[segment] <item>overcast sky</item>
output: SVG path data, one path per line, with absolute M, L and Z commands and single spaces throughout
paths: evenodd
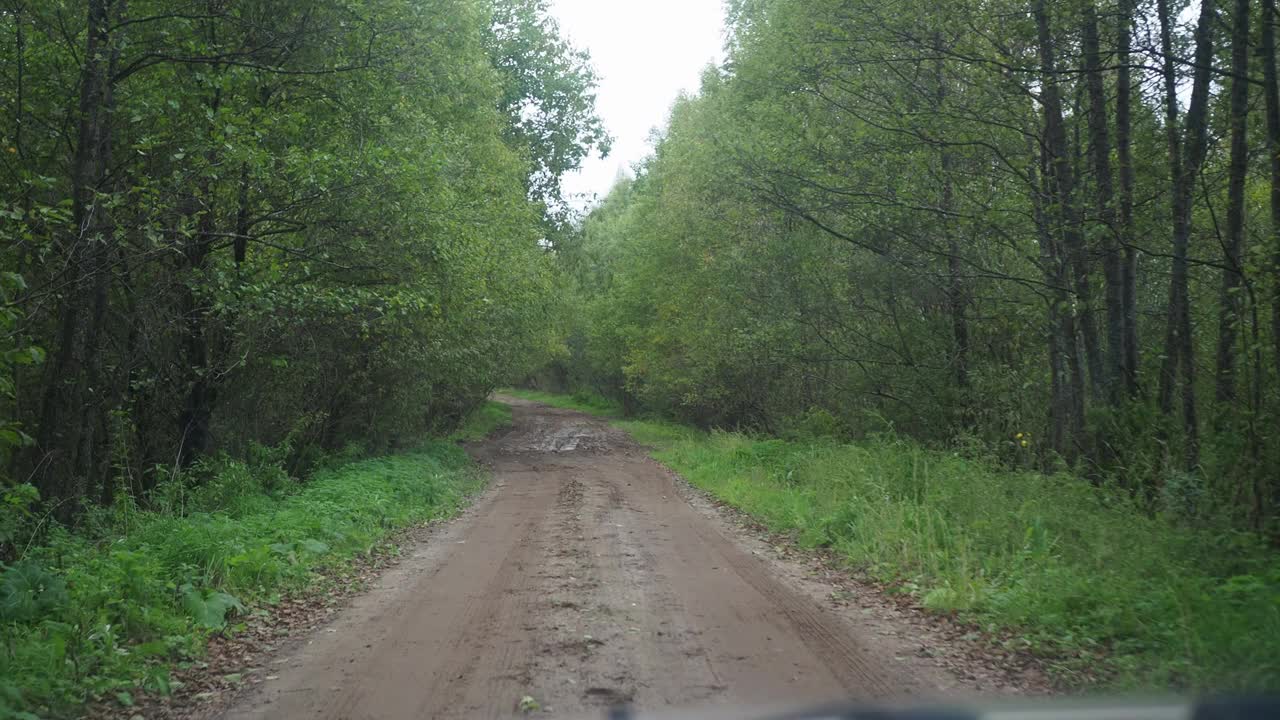
M 721 0 L 552 0 L 552 7 L 563 31 L 577 47 L 588 50 L 601 79 L 598 94 L 598 109 L 615 142 L 607 160 L 592 156 L 581 171 L 563 179 L 566 194 L 586 193 L 604 197 L 621 168 L 627 170 L 651 151 L 648 141 L 651 128 L 664 126 L 670 106 L 682 90 L 696 91 L 705 65 L 722 60 L 723 16 Z

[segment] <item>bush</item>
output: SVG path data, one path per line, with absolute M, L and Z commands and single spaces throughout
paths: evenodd
M 844 422 L 825 409 L 814 407 L 801 414 L 790 417 L 783 422 L 780 436 L 786 440 L 846 439 L 851 436 L 850 430 Z

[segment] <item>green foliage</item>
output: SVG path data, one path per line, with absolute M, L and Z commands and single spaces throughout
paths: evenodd
M 1107 66 L 1098 78 L 1083 65 L 1082 30 L 1092 7 L 1101 19 L 1102 54 L 1112 53 L 1120 26 L 1141 28 L 1151 5 L 1134 4 L 1131 18 L 1099 4 L 1046 3 L 1049 27 L 1043 38 L 1025 4 L 972 2 L 883 4 L 864 0 L 777 0 L 731 3 L 727 62 L 704 72 L 699 93 L 678 99 L 648 158 L 584 219 L 577 235 L 556 248 L 576 312 L 567 319 L 566 350 L 534 377 L 539 387 L 601 394 L 637 413 L 652 412 L 700 427 L 738 429 L 787 437 L 863 438 L 887 431 L 1017 468 L 1074 469 L 1140 493 L 1151 507 L 1179 508 L 1185 519 L 1232 515 L 1236 527 L 1273 530 L 1280 515 L 1279 375 L 1274 288 L 1280 277 L 1259 258 L 1272 255 L 1279 236 L 1266 213 L 1262 166 L 1249 165 L 1244 276 L 1228 293 L 1219 210 L 1227 193 L 1225 155 L 1209 153 L 1204 193 L 1196 192 L 1189 286 L 1195 328 L 1191 365 L 1236 368 L 1218 386 L 1187 390 L 1201 413 L 1178 413 L 1156 393 L 1168 349 L 1170 208 L 1167 201 L 1134 202 L 1127 227 L 1117 227 L 1119 164 L 1105 183 L 1092 148 L 1119 147 L 1115 67 Z M 1136 72 L 1126 135 L 1134 198 L 1169 196 L 1166 124 Z M 1097 137 L 1099 112 L 1078 106 L 1064 118 L 1069 149 L 1049 149 L 1043 105 L 1030 102 L 1049 82 L 1038 64 L 1042 42 L 1058 57 L 1052 78 L 1064 97 L 1086 103 L 1092 78 L 1102 80 L 1106 137 Z M 1126 310 L 1113 245 L 1123 233 L 1134 240 L 1133 306 Z M 1056 153 L 1075 175 L 1071 198 L 1057 198 L 1048 177 L 1058 167 Z M 1210 146 L 1227 144 L 1227 106 L 1213 107 Z M 1115 364 L 1131 334 L 1137 363 L 1131 388 Z M 1235 321 L 1221 314 L 1233 294 L 1254 304 Z M 1174 24 L 1175 47 L 1190 43 L 1188 28 Z M 1064 237 L 1081 234 L 1079 263 Z M 1161 61 L 1135 48 L 1133 57 Z
M 850 431 L 844 422 L 823 408 L 815 407 L 784 420 L 780 432 L 782 438 L 790 440 L 815 440 L 824 438 L 836 440 L 850 436 Z
M 0 334 L 4 339 L 0 341 L 0 466 L 7 469 L 0 472 L 0 483 L 7 484 L 4 474 L 10 465 L 10 458 L 15 450 L 30 445 L 31 439 L 22 429 L 21 423 L 13 418 L 12 404 L 16 397 L 15 372 L 24 367 L 38 365 L 44 360 L 44 354 L 41 348 L 29 344 L 29 340 L 19 327 L 22 314 L 18 309 L 16 299 L 27 287 L 23 276 L 14 272 L 0 272 Z M 15 524 L 14 513 L 25 510 L 25 503 L 20 509 L 11 489 L 4 487 L 5 501 L 0 507 L 0 558 L 2 558 L 4 545 L 11 540 L 6 527 Z M 7 228 L 0 232 L 0 240 L 11 241 Z
M 595 90 L 598 80 L 587 53 L 575 48 L 562 37 L 547 0 L 494 0 L 492 18 L 485 36 L 485 46 L 500 80 L 499 108 L 508 118 L 508 134 L 529 152 L 529 187 L 531 195 L 546 206 L 547 218 L 553 225 L 565 221 L 566 211 L 560 188 L 560 178 L 568 171 L 578 168 L 593 149 L 598 149 L 603 157 L 609 153 L 611 141 L 595 109 Z
M 280 462 L 257 468 L 226 460 L 181 473 L 157 488 L 156 510 L 119 507 L 75 534 L 56 527 L 0 575 L 0 694 L 0 716 L 25 711 L 62 716 L 88 699 L 164 691 L 169 686 L 167 666 L 196 661 L 210 632 L 235 632 L 234 621 L 252 609 L 270 610 L 271 597 L 318 581 L 316 569 L 339 566 L 372 548 L 397 529 L 454 513 L 482 481 L 463 451 L 450 442 L 434 440 L 407 454 L 363 460 L 321 469 L 306 483 L 279 484 Z M 192 490 L 192 475 L 208 476 Z
M 1280 562 L 1258 535 L 1233 529 L 1228 521 L 1179 524 L 1180 513 L 1151 517 L 1123 490 L 1096 486 L 1078 477 L 1009 470 L 886 435 L 852 445 L 826 439 L 779 440 L 722 431 L 704 432 L 660 420 L 619 421 L 638 441 L 653 446 L 655 456 L 694 484 L 806 546 L 832 548 L 851 565 L 898 591 L 914 594 L 928 610 L 957 614 L 1008 639 L 1010 649 L 1034 651 L 1048 658 L 1060 681 L 1069 684 L 1103 683 L 1118 688 L 1180 688 L 1218 691 L 1280 689 Z M 562 407 L 584 409 L 571 397 L 519 392 L 523 396 Z
M 39 499 L 38 490 L 29 484 L 18 484 L 0 489 L 0 562 L 13 557 L 17 553 L 19 543 L 29 539 L 35 520 L 32 508 Z
M 620 405 L 605 398 L 585 391 L 580 391 L 568 396 L 542 391 L 519 388 L 517 389 L 505 389 L 500 392 L 519 398 L 556 405 L 557 406 L 603 416 L 622 416 L 622 410 Z
M 0 14 L 0 65 L 16 70 L 0 79 L 0 125 L 16 129 L 0 149 L 0 464 L 39 488 L 42 501 L 64 522 L 123 492 L 140 504 L 172 463 L 191 470 L 182 500 L 235 512 L 260 447 L 288 448 L 284 469 L 296 476 L 345 447 L 377 454 L 455 429 L 494 387 L 545 363 L 562 344 L 551 318 L 562 312 L 547 217 L 560 213 L 559 178 L 608 142 L 594 107 L 594 75 L 583 54 L 560 36 L 545 2 L 270 0 L 218 3 L 197 14 L 177 12 L 164 0 L 117 3 L 73 1 L 23 4 Z M 46 346 L 53 370 L 38 369 Z M 278 479 L 261 479 L 267 495 Z
M 232 611 L 243 613 L 245 609 L 244 605 L 234 596 L 221 592 L 194 589 L 189 583 L 180 588 L 183 607 L 197 627 L 212 630 L 219 630 L 225 627 L 228 613 Z
M 478 407 L 467 415 L 466 419 L 458 429 L 449 435 L 449 439 L 456 441 L 474 441 L 481 440 L 498 431 L 511 425 L 512 421 L 512 413 L 510 407 L 501 403 L 486 400 Z
M 62 578 L 35 563 L 19 562 L 7 568 L 0 577 L 0 622 L 7 623 L 31 622 L 51 614 L 65 605 L 68 597 L 65 583 Z

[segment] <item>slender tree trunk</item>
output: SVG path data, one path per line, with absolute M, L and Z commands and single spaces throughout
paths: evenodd
M 966 309 L 968 304 L 966 287 L 962 275 L 959 240 L 952 226 L 951 221 L 947 219 L 948 269 L 948 298 L 952 322 L 954 350 L 954 368 L 955 380 L 958 388 L 965 389 L 969 388 L 969 365 L 970 341 Z M 950 174 L 952 163 L 950 153 L 944 149 L 941 160 L 945 177 L 942 195 L 944 211 L 949 211 L 953 206 L 953 186 Z
M 1275 371 L 1280 374 L 1280 83 L 1277 78 L 1275 35 L 1277 16 L 1276 0 L 1262 0 L 1261 57 L 1263 66 L 1265 115 L 1268 153 L 1270 161 L 1270 201 L 1273 281 L 1272 288 L 1272 332 Z M 1275 480 L 1273 472 L 1270 480 L 1261 472 L 1255 476 L 1254 493 L 1254 509 L 1255 523 L 1260 526 L 1271 513 L 1277 498 L 1280 497 L 1280 481 Z M 1255 329 L 1258 325 L 1256 300 L 1253 304 Z M 1262 374 L 1260 361 L 1256 370 L 1258 375 Z M 1261 378 L 1258 383 L 1260 393 Z
M 1280 372 L 1280 83 L 1277 78 L 1275 37 L 1276 15 L 1276 0 L 1262 0 L 1261 56 L 1263 68 L 1266 127 L 1270 160 L 1271 188 L 1270 194 L 1271 232 L 1273 255 L 1272 339 L 1274 346 L 1274 362 L 1277 372 Z
M 1224 249 L 1225 259 L 1221 288 L 1215 395 L 1218 402 L 1229 403 L 1236 398 L 1237 347 L 1238 329 L 1242 320 L 1245 180 L 1247 171 L 1247 123 L 1249 84 L 1248 76 L 1249 66 L 1248 60 L 1250 0 L 1235 0 L 1232 36 L 1230 107 L 1230 129 L 1231 137 L 1227 217 L 1227 235 Z
M 940 151 L 942 183 L 940 202 L 941 220 L 948 250 L 947 268 L 948 272 L 948 301 L 952 324 L 954 351 L 953 369 L 956 386 L 963 390 L 969 387 L 968 367 L 970 345 L 968 323 L 966 315 L 967 294 L 962 275 L 959 240 L 955 231 L 953 218 L 954 202 L 954 192 L 952 175 L 953 159 L 949 148 L 944 144 Z M 936 75 L 937 91 L 935 110 L 940 113 L 946 101 L 947 92 L 944 60 L 940 56 L 936 63 Z M 941 45 L 941 37 L 935 37 L 935 44 Z
M 88 20 L 77 116 L 77 142 L 71 170 L 73 224 L 62 246 L 66 264 L 66 294 L 61 303 L 58 319 L 58 344 L 53 361 L 46 368 L 44 396 L 37 438 L 36 479 L 42 496 L 51 499 L 78 499 L 84 497 L 97 472 L 98 415 L 104 411 L 101 379 L 102 361 L 102 331 L 108 300 L 110 263 L 115 232 L 106 210 L 96 200 L 108 161 L 111 135 L 111 28 L 113 0 L 90 0 L 87 9 Z M 66 519 L 75 511 L 74 503 L 61 504 L 59 514 Z
M 215 132 L 210 128 L 210 149 L 204 154 L 208 169 L 198 182 L 194 208 L 199 214 L 196 232 L 192 242 L 184 248 L 191 282 L 185 289 L 182 304 L 183 322 L 186 330 L 183 340 L 186 356 L 186 369 L 189 374 L 186 398 L 178 420 L 179 446 L 177 456 L 179 465 L 186 466 L 209 451 L 212 445 L 211 423 L 217 395 L 209 336 L 209 307 L 198 295 L 196 287 L 202 281 L 214 243 L 217 220 L 217 203 L 209 171 L 219 164 L 219 152 L 213 142 Z M 209 118 L 217 118 L 222 103 L 222 90 L 219 83 L 208 98 Z M 215 22 L 210 21 L 207 34 L 208 47 L 216 50 L 218 43 Z M 216 3 L 210 1 L 207 7 L 210 17 L 215 17 L 219 10 Z M 221 77 L 221 66 L 214 65 L 214 78 Z
M 1033 159 L 1028 171 L 1040 257 L 1040 263 L 1050 295 L 1047 306 L 1047 343 L 1050 377 L 1050 397 L 1048 427 L 1049 447 L 1069 463 L 1075 463 L 1080 453 L 1084 428 L 1083 380 L 1080 365 L 1076 330 L 1070 308 L 1071 300 L 1067 265 L 1053 229 L 1047 206 L 1054 193 L 1049 157 L 1042 151 L 1038 152 L 1029 138 L 1029 155 Z
M 249 168 L 247 164 L 242 164 L 239 181 L 237 197 L 237 210 L 235 224 L 235 233 L 233 255 L 235 265 L 238 271 L 246 259 L 250 227 L 250 181 Z
M 1120 273 L 1121 278 L 1123 377 L 1124 387 L 1131 398 L 1138 394 L 1139 351 L 1137 321 L 1137 251 L 1133 243 L 1134 171 L 1131 148 L 1131 119 L 1132 85 L 1130 72 L 1133 13 L 1132 0 L 1120 0 L 1118 11 L 1119 18 L 1116 116 L 1116 143 L 1120 188 L 1118 244 L 1124 249 Z
M 25 117 L 25 59 L 26 45 L 24 27 L 27 21 L 25 17 L 25 3 L 17 3 L 12 10 L 13 16 L 12 20 L 15 33 L 15 56 L 14 71 L 15 75 L 14 96 L 14 113 L 13 146 L 19 158 L 25 160 L 25 153 L 23 133 Z
M 210 428 L 217 391 L 212 375 L 213 371 L 208 334 L 208 306 L 200 299 L 194 286 L 200 282 L 211 249 L 214 208 L 210 205 L 204 208 L 194 242 L 186 250 L 191 285 L 184 289 L 181 307 L 185 331 L 183 339 L 187 369 L 189 374 L 186 398 L 179 420 L 179 441 L 178 462 L 185 467 L 210 449 L 212 442 Z M 205 202 L 212 203 L 212 196 L 206 193 L 204 197 Z
M 1097 196 L 1097 213 L 1102 226 L 1105 291 L 1107 351 L 1105 379 L 1107 393 L 1112 404 L 1119 404 L 1125 373 L 1124 285 L 1120 243 L 1114 203 L 1114 189 L 1111 162 L 1111 147 L 1096 12 L 1091 1 L 1084 10 L 1083 37 L 1083 49 L 1089 100 L 1088 122 Z
M 1159 406 L 1164 415 L 1172 414 L 1175 385 L 1182 385 L 1182 415 L 1184 434 L 1184 465 L 1189 470 L 1199 464 L 1199 432 L 1195 396 L 1195 371 L 1190 316 L 1188 248 L 1191 231 L 1191 209 L 1194 184 L 1205 155 L 1207 138 L 1206 125 L 1213 46 L 1212 27 L 1216 12 L 1214 0 L 1202 0 L 1196 31 L 1193 82 L 1185 129 L 1185 148 L 1183 148 L 1177 121 L 1177 80 L 1172 44 L 1172 23 L 1167 0 L 1157 0 L 1161 35 L 1166 111 L 1173 185 L 1173 250 L 1164 358 L 1160 377 Z
M 1156 0 L 1160 26 L 1161 49 L 1164 55 L 1162 66 L 1164 85 L 1165 127 L 1170 169 L 1171 199 L 1171 213 L 1174 225 L 1174 243 L 1182 235 L 1181 224 L 1185 222 L 1182 205 L 1186 202 L 1180 191 L 1182 172 L 1182 134 L 1180 128 L 1175 61 L 1173 55 L 1171 18 L 1167 0 Z M 1165 350 L 1161 364 L 1157 399 L 1161 412 L 1166 415 L 1171 413 L 1177 378 L 1177 367 L 1180 356 L 1176 340 L 1176 320 L 1178 309 L 1171 303 L 1182 296 L 1178 295 L 1170 300 Z M 1174 334 L 1173 341 L 1168 337 L 1169 332 Z
M 1055 193 L 1050 199 L 1059 220 L 1070 280 L 1079 309 L 1077 316 L 1090 383 L 1096 393 L 1103 387 L 1103 367 L 1092 310 L 1088 267 L 1079 211 L 1075 199 L 1075 177 L 1069 152 L 1050 24 L 1044 0 L 1034 0 L 1033 9 L 1037 25 L 1040 63 L 1043 85 L 1040 98 L 1045 117 L 1045 151 L 1048 155 Z M 1072 307 L 1064 307 L 1061 312 L 1073 312 Z
M 1077 460 L 1084 447 L 1084 376 L 1076 333 L 1083 337 L 1085 365 L 1102 370 L 1097 362 L 1097 334 L 1089 321 L 1088 280 L 1084 260 L 1084 243 L 1080 228 L 1079 210 L 1075 207 L 1075 179 L 1066 140 L 1066 128 L 1062 115 L 1062 104 L 1047 10 L 1043 0 L 1035 0 L 1033 6 L 1039 42 L 1039 57 L 1044 86 L 1041 91 L 1041 105 L 1044 111 L 1044 134 L 1041 146 L 1043 192 L 1038 211 L 1039 219 L 1050 233 L 1051 261 L 1055 261 L 1050 282 L 1061 293 L 1074 292 L 1074 297 L 1054 297 L 1050 323 L 1058 334 L 1054 344 L 1062 355 L 1061 371 L 1061 421 L 1065 421 L 1064 447 L 1059 452 L 1070 461 Z M 1080 310 L 1080 323 L 1076 325 L 1076 305 Z M 1052 239 L 1061 236 L 1061 244 Z

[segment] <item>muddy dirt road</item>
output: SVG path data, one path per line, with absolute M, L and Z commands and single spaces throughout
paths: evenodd
M 625 435 L 593 417 L 504 397 L 514 408 L 514 427 L 472 451 L 495 471 L 491 487 L 460 519 L 443 526 L 338 617 L 277 661 L 275 674 L 223 715 L 228 718 L 485 718 L 511 715 L 526 695 L 555 716 L 582 716 L 625 700 L 645 709 L 732 703 L 812 702 L 846 696 L 865 700 L 933 694 L 956 683 L 941 668 L 909 660 L 911 640 L 837 613 L 793 576 L 801 573 L 758 549 L 769 547 L 725 521 L 710 504 L 651 459 Z

